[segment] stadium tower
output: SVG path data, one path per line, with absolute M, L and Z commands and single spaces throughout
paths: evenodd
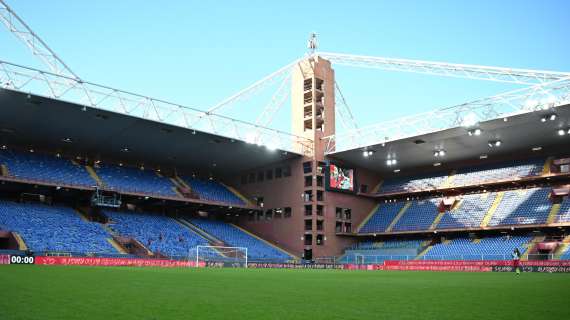
M 240 222 L 245 227 L 298 255 L 308 259 L 338 256 L 346 246 L 352 243 L 353 239 L 336 235 L 353 231 L 354 221 L 360 221 L 375 205 L 373 200 L 355 196 L 358 187 L 353 176 L 351 181 L 353 189 L 345 193 L 327 191 L 326 171 L 330 167 L 325 152 L 330 146 L 326 138 L 335 134 L 335 73 L 329 60 L 315 54 L 297 63 L 292 71 L 291 90 L 292 134 L 311 141 L 310 153 L 306 151 L 300 143 L 295 145 L 296 151 L 304 157 L 242 173 L 243 180 L 250 176 L 263 181 L 252 184 L 240 184 L 237 177 L 234 181 L 235 185 L 240 185 L 240 190 L 263 203 L 263 212 L 259 212 L 260 216 L 244 218 Z M 290 168 L 290 180 L 281 182 L 268 179 L 274 167 Z M 359 170 L 357 180 L 360 185 L 373 185 L 379 176 L 365 170 Z M 282 216 L 274 211 L 285 211 L 290 220 L 274 219 L 275 215 Z M 265 175 L 264 179 L 257 178 Z

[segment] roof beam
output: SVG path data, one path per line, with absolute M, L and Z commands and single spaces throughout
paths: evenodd
M 381 70 L 405 72 L 460 78 L 519 84 L 524 85 L 534 85 L 558 80 L 570 76 L 570 73 L 562 72 L 494 67 L 475 65 L 404 59 L 400 59 L 381 57 L 356 55 L 336 53 L 320 52 L 317 54 L 337 65 L 341 65 L 365 68 L 381 69 Z

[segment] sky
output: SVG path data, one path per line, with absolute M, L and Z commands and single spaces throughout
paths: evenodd
M 309 32 L 318 32 L 320 51 L 389 57 L 570 72 L 570 1 L 335 1 L 208 1 L 174 0 L 170 1 L 110 0 L 87 1 L 53 0 L 5 0 L 28 24 L 81 78 L 93 82 L 202 109 L 206 109 L 243 88 L 307 53 L 306 44 Z M 337 66 L 336 79 L 360 127 L 488 96 L 519 87 L 505 84 Z M 46 69 L 16 38 L 5 30 L 0 30 L 0 60 Z M 224 109 L 220 113 L 253 122 L 263 109 L 268 92 Z M 283 106 L 270 126 L 289 131 L 290 109 Z M 267 87 L 269 94 L 277 87 Z

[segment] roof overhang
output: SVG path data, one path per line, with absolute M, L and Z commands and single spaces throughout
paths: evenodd
M 163 170 L 174 169 L 182 172 L 221 175 L 231 175 L 258 167 L 298 157 L 298 154 L 277 149 L 272 150 L 267 147 L 209 133 L 189 129 L 119 113 L 84 106 L 77 104 L 6 89 L 0 89 L 0 142 L 5 145 L 41 149 L 67 154 L 126 163 L 143 164 L 147 167 L 163 168 Z
M 328 154 L 329 159 L 341 162 L 357 168 L 364 168 L 381 174 L 385 176 L 398 175 L 404 175 L 419 170 L 437 170 L 463 162 L 478 164 L 511 157 L 516 153 L 517 157 L 546 154 L 568 154 L 570 145 L 570 135 L 558 136 L 558 129 L 570 130 L 570 104 L 556 107 L 556 119 L 552 121 L 541 122 L 542 117 L 554 111 L 548 110 L 525 113 L 506 118 L 500 118 L 478 123 L 476 127 L 482 129 L 482 134 L 478 136 L 468 134 L 468 130 L 474 128 L 457 127 L 412 137 L 352 149 Z M 488 142 L 499 140 L 503 143 L 499 147 L 489 147 Z M 388 166 L 386 162 L 388 158 L 397 158 L 397 165 Z M 445 150 L 445 157 L 435 157 L 434 152 L 438 150 Z M 372 151 L 372 155 L 365 157 L 363 154 L 364 150 Z

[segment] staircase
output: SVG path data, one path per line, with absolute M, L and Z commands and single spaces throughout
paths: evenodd
M 12 235 L 16 241 L 18 245 L 18 250 L 24 251 L 28 250 L 28 248 L 26 244 L 20 235 L 16 232 L 12 232 Z
M 493 202 L 493 203 L 487 212 L 482 220 L 480 227 L 482 228 L 487 227 L 493 215 L 499 206 L 504 196 L 504 192 L 498 192 Z
M 246 197 L 234 188 L 225 184 L 221 182 L 219 183 L 228 189 L 228 190 L 234 194 L 239 198 L 248 206 L 254 206 L 253 202 Z
M 554 159 L 554 157 L 548 157 L 543 167 L 542 175 L 546 175 L 551 173 L 551 166 L 552 162 Z
M 380 204 L 377 204 L 369 213 L 365 218 L 358 226 L 356 230 L 357 233 L 361 231 L 360 230 L 370 219 L 377 211 L 380 206 Z
M 413 203 L 410 201 L 408 201 L 402 208 L 394 219 L 386 229 L 385 232 L 391 232 L 393 228 L 400 219 L 411 205 Z
M 261 238 L 254 234 L 234 224 L 231 224 L 232 226 L 249 235 L 257 239 L 274 248 L 292 257 L 297 260 L 300 259 L 299 257 L 287 251 L 268 241 L 262 238 Z
M 416 260 L 421 260 L 423 256 L 425 256 L 432 248 L 432 246 L 430 245 L 426 247 L 413 259 Z
M 93 168 L 94 167 L 89 166 L 85 166 L 86 169 L 90 176 L 96 181 L 97 185 L 101 187 L 105 185 L 104 184 L 103 182 L 97 174 Z
M 562 242 L 555 251 L 553 259 L 558 260 L 560 260 L 560 257 L 569 250 L 570 250 L 570 236 L 568 236 L 564 238 Z
M 188 220 L 185 218 L 177 218 L 176 221 L 183 226 L 189 229 L 194 233 L 198 235 L 206 240 L 213 246 L 227 246 L 224 242 L 216 238 L 193 224 Z
M 536 248 L 538 244 L 544 241 L 546 237 L 544 236 L 536 236 L 527 244 L 527 248 L 520 258 L 522 260 L 528 260 L 528 258 L 529 254 L 533 254 L 537 252 Z
M 430 227 L 429 230 L 434 230 L 444 216 L 447 212 L 448 211 L 442 211 L 444 212 L 440 212 L 436 217 Z
M 453 184 L 456 172 L 458 171 L 454 170 L 453 170 L 447 178 L 439 187 L 440 188 L 448 188 L 453 187 Z
M 547 224 L 551 224 L 556 222 L 556 219 L 560 211 L 561 205 L 560 203 L 557 203 L 552 205 L 549 215 L 547 219 Z
M 378 193 L 384 181 L 382 179 L 377 185 L 375 185 L 374 189 L 373 187 L 371 191 L 369 192 L 372 194 L 374 194 Z
M 114 238 L 107 238 L 107 240 L 116 250 L 122 254 L 128 254 L 127 250 L 118 242 L 113 239 Z
M 191 190 L 190 186 L 188 186 L 184 180 L 177 176 L 173 176 L 175 177 L 170 178 L 171 182 L 174 184 L 173 189 L 178 195 L 184 198 L 197 199 L 201 198 Z

